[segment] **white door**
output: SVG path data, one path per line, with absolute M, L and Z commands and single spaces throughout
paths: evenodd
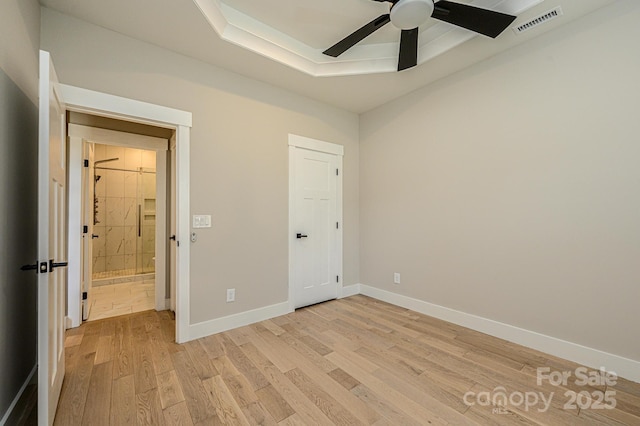
M 95 238 L 99 238 L 99 236 L 94 234 L 95 189 L 94 144 L 89 142 L 83 141 L 83 160 L 87 161 L 83 170 L 82 187 L 83 194 L 82 197 L 82 221 L 84 227 L 82 237 L 82 282 L 81 286 L 82 298 L 82 319 L 86 321 L 89 317 L 91 305 L 91 290 L 93 258 L 93 242 Z
M 66 146 L 65 131 L 65 108 L 59 93 L 56 74 L 48 52 L 40 51 L 39 121 L 38 170 L 38 257 L 40 261 L 38 286 L 38 425 L 52 425 L 64 377 L 64 334 L 66 267 L 66 219 L 65 208 L 66 204 L 65 183 Z
M 336 195 L 337 191 L 337 155 L 297 148 L 294 155 L 293 210 L 293 233 L 290 237 L 292 241 L 292 264 L 294 295 L 294 307 L 297 308 L 324 301 L 337 298 L 338 294 L 338 281 L 337 236 L 338 232 Z

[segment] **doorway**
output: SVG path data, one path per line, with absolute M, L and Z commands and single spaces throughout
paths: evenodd
M 342 166 L 343 150 L 342 146 L 293 135 L 289 135 L 289 194 L 289 258 L 290 262 L 289 281 L 289 308 L 294 309 L 337 298 L 342 292 Z
M 172 234 L 173 240 L 169 240 L 165 234 L 163 243 L 175 245 L 175 267 L 171 276 L 174 283 L 176 342 L 181 343 L 191 340 L 189 319 L 190 267 L 189 263 L 190 251 L 189 243 L 181 244 L 181 238 L 188 242 L 190 226 L 189 213 L 189 204 L 190 136 L 192 124 L 192 113 L 67 85 L 59 84 L 68 111 L 115 119 L 132 124 L 141 124 L 171 130 L 173 134 L 171 141 L 175 152 L 171 157 L 175 158 L 175 188 L 174 207 L 175 227 Z M 76 166 L 75 170 L 69 169 L 68 214 L 69 229 L 68 234 L 69 259 L 67 295 L 66 328 L 78 327 L 82 320 L 82 300 L 78 295 L 82 284 L 83 270 L 81 261 L 83 227 L 81 198 L 82 166 Z M 75 165 L 83 164 L 82 140 L 78 141 L 70 138 L 68 148 L 69 164 Z M 166 303 L 166 299 L 158 300 L 160 295 L 156 292 L 156 306 Z M 156 161 L 166 161 L 165 156 L 159 156 Z M 156 276 L 159 269 L 156 262 Z M 166 190 L 157 194 L 166 194 Z M 157 214 L 166 214 L 159 210 Z
M 91 258 L 84 263 L 91 262 L 91 299 L 85 302 L 83 318 L 89 321 L 148 310 L 155 308 L 156 220 L 157 213 L 156 184 L 156 151 L 87 142 L 86 151 L 93 152 L 89 157 L 89 167 L 93 167 L 93 171 L 85 174 L 89 178 L 83 185 L 93 197 L 85 196 L 84 208 L 89 210 L 88 219 L 92 224 L 92 232 L 83 236 L 91 246 Z

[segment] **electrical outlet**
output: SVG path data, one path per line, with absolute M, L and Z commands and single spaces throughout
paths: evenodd
M 229 302 L 234 302 L 235 300 L 235 288 L 231 289 L 227 289 L 227 297 L 226 301 Z
M 401 278 L 400 273 L 394 273 L 394 284 L 400 284 L 401 280 Z

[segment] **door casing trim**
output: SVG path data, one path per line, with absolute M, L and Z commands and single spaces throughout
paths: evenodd
M 178 273 L 176 287 L 176 341 L 180 344 L 189 340 L 190 302 L 190 245 L 189 241 L 190 221 L 190 169 L 190 132 L 192 125 L 192 114 L 188 112 L 72 86 L 60 84 L 63 96 L 68 111 L 74 111 L 167 128 L 175 130 L 176 140 L 176 175 L 177 197 L 176 201 L 177 211 L 177 241 L 182 240 L 183 244 L 179 246 L 176 256 L 176 265 Z

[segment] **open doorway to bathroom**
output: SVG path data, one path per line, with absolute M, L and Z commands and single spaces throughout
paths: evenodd
M 171 245 L 178 243 L 169 235 L 175 235 L 176 198 L 172 191 L 176 177 L 171 164 L 175 147 L 175 134 L 173 130 L 108 118 L 70 112 L 68 116 L 70 186 L 77 182 L 77 192 L 70 188 L 70 206 L 77 206 L 81 209 L 70 208 L 70 223 L 82 223 L 82 235 L 70 236 L 70 253 L 76 250 L 81 260 L 77 268 L 71 268 L 69 275 L 69 317 L 91 321 L 153 309 L 160 310 L 171 308 L 175 285 L 175 251 Z M 73 164 L 83 164 L 81 170 Z
M 92 242 L 92 274 L 91 279 L 92 297 L 87 320 L 95 320 L 147 310 L 155 309 L 156 183 L 156 151 L 94 143 L 93 149 L 93 182 L 92 219 L 93 223 Z

